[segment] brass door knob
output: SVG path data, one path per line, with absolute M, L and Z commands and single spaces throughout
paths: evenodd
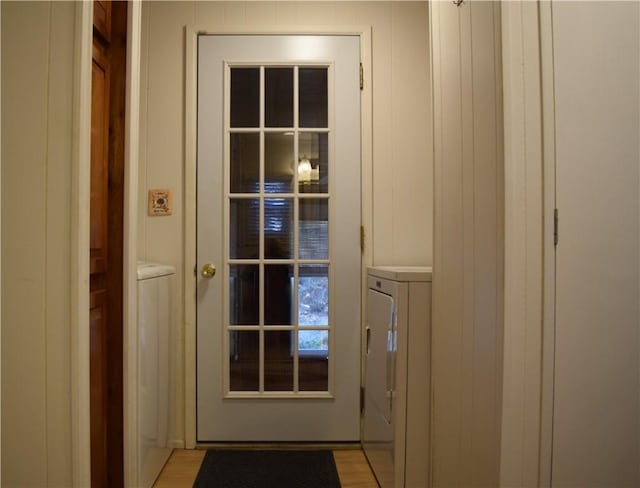
M 206 263 L 208 264 L 203 265 L 201 272 L 202 277 L 209 279 L 210 279 L 214 276 L 216 272 L 216 266 L 210 263 Z

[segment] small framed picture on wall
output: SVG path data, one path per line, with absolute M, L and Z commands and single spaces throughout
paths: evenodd
M 168 216 L 172 215 L 173 204 L 172 199 L 172 192 L 168 189 L 154 189 L 148 191 L 148 216 Z

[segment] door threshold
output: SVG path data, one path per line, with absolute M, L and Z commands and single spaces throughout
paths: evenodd
M 203 450 L 212 449 L 258 450 L 353 450 L 360 450 L 362 447 L 360 441 L 330 442 L 243 442 L 229 441 L 227 442 L 207 442 L 197 443 L 195 449 Z

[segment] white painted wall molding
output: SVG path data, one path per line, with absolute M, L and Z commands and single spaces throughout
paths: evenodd
M 540 412 L 542 339 L 542 269 L 543 203 L 542 199 L 543 175 L 542 118 L 542 96 L 539 36 L 539 15 L 537 2 L 504 2 L 503 7 L 502 26 L 505 146 L 505 293 L 504 360 L 500 487 L 539 487 Z
M 543 252 L 542 273 L 542 322 L 541 326 L 542 346 L 540 377 L 540 429 L 539 462 L 539 487 L 551 487 L 553 416 L 553 402 L 555 347 L 555 317 L 556 295 L 555 262 L 555 250 L 553 241 L 554 221 L 553 215 L 556 204 L 556 150 L 554 69 L 552 15 L 552 3 L 548 1 L 538 1 L 539 23 L 539 32 L 537 38 L 533 31 L 527 34 L 530 43 L 540 43 L 540 79 L 542 94 L 541 102 L 542 110 L 541 116 L 542 134 L 542 189 L 538 190 L 542 193 L 542 248 Z M 538 333 L 536 316 L 532 326 L 534 333 Z M 532 99 L 530 103 L 539 104 L 539 98 L 529 95 Z M 531 293 L 537 293 L 538 288 L 531 286 Z
M 197 142 L 196 138 L 197 130 L 196 116 L 197 108 L 197 30 L 188 27 L 185 31 L 186 40 L 185 105 L 185 180 L 184 184 L 185 202 L 185 235 L 184 260 L 187 270 L 193 268 L 195 276 L 196 270 L 196 236 L 197 200 L 196 195 L 197 181 L 196 152 Z M 196 280 L 190 276 L 184 280 L 185 346 L 185 375 L 184 379 L 185 389 L 185 410 L 184 414 L 185 436 L 185 447 L 192 450 L 196 444 L 196 300 Z
M 140 71 L 142 3 L 138 1 L 129 2 L 127 17 L 127 47 L 125 129 L 125 174 L 123 240 L 124 247 L 123 260 L 123 296 L 123 358 L 124 444 L 124 479 L 125 487 L 137 487 L 139 469 L 137 444 L 139 440 L 138 433 L 138 393 L 140 387 L 138 383 L 138 354 L 139 348 L 137 292 L 137 226 L 138 204 L 138 168 L 140 137 Z
M 500 2 L 468 2 L 458 7 L 451 2 L 430 2 L 434 106 L 434 167 L 435 209 L 432 350 L 433 415 L 432 420 L 432 486 L 497 486 L 499 482 L 501 410 L 502 405 L 504 209 L 501 13 Z
M 74 80 L 74 152 L 72 178 L 72 214 L 71 233 L 72 255 L 71 294 L 72 326 L 71 339 L 71 365 L 72 397 L 71 416 L 73 420 L 72 429 L 72 445 L 73 487 L 90 486 L 90 394 L 89 367 L 90 361 L 89 326 L 89 228 L 91 118 L 91 90 L 93 7 L 92 2 L 84 2 L 76 6 L 76 34 Z

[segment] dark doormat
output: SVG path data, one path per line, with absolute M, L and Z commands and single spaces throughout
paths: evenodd
M 340 488 L 341 486 L 332 452 L 328 450 L 310 450 L 302 451 L 280 450 L 208 450 L 205 456 L 194 484 L 194 488 Z

